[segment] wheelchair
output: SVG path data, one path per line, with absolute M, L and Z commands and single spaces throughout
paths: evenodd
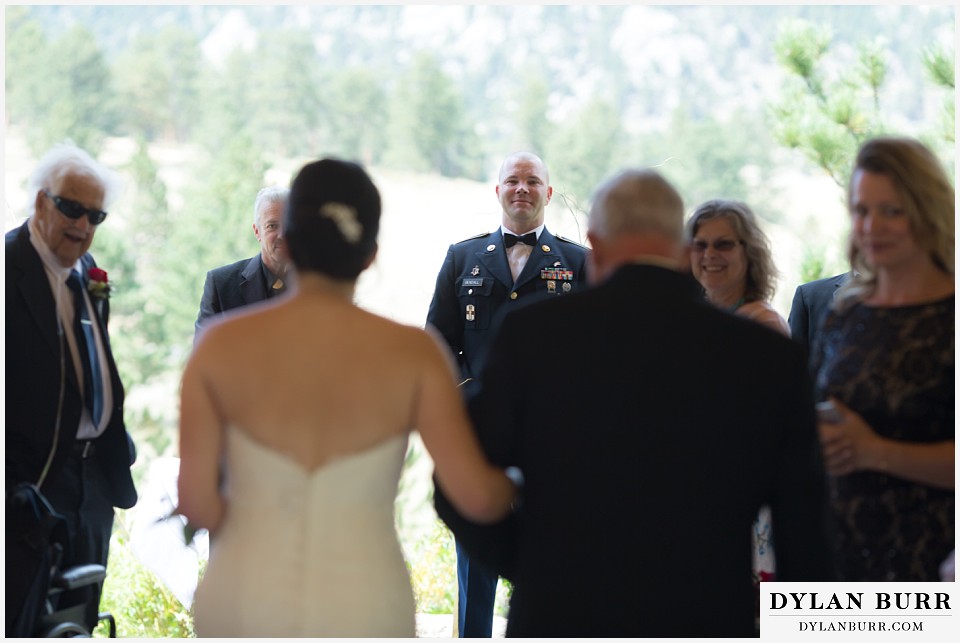
M 70 637 L 89 638 L 100 622 L 108 622 L 109 638 L 116 638 L 116 625 L 114 617 L 110 613 L 102 612 L 96 614 L 96 621 L 89 613 L 89 605 L 84 603 L 60 609 L 54 607 L 58 595 L 66 591 L 102 583 L 106 576 L 106 570 L 104 566 L 96 564 L 88 564 L 60 570 L 56 568 L 52 570 L 51 583 L 42 613 L 39 618 L 34 636 L 38 638 L 49 638 Z
M 106 576 L 104 565 L 91 564 L 62 568 L 61 561 L 68 537 L 64 519 L 56 513 L 36 487 L 28 484 L 17 485 L 6 497 L 7 608 L 6 635 L 12 637 L 48 638 L 55 637 L 76 637 L 89 638 L 100 622 L 108 622 L 110 639 L 116 637 L 115 617 L 108 613 L 97 613 L 97 606 L 85 603 L 64 607 L 57 605 L 64 592 L 102 584 Z M 11 583 L 16 586 L 18 602 L 12 615 L 10 599 Z

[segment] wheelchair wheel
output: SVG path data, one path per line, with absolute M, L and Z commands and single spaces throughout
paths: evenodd
M 51 627 L 42 634 L 42 638 L 90 638 L 91 636 L 89 631 L 81 625 L 71 622 L 62 622 Z

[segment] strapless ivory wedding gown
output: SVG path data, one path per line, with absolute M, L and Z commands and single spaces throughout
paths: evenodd
M 415 637 L 415 604 L 405 561 L 395 532 L 394 503 L 407 445 L 407 434 L 391 438 L 361 452 L 334 459 L 312 471 L 232 427 L 227 432 L 227 514 L 219 532 L 211 541 L 209 564 L 197 590 L 195 604 L 195 627 L 198 637 Z

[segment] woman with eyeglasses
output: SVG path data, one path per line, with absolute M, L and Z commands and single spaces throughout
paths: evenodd
M 701 204 L 688 221 L 686 227 L 691 271 L 704 290 L 706 299 L 716 306 L 764 325 L 789 337 L 790 333 L 788 323 L 769 303 L 774 293 L 777 272 L 773 262 L 767 238 L 758 225 L 755 215 L 746 203 L 725 199 L 714 199 Z M 769 506 L 764 505 L 761 509 L 754 526 L 754 581 L 757 594 L 757 614 L 759 618 L 759 581 L 772 580 L 775 572 L 775 562 L 772 544 Z
M 767 238 L 759 226 L 752 210 L 745 203 L 731 200 L 717 199 L 705 202 L 698 207 L 687 223 L 686 230 L 690 251 L 690 265 L 693 275 L 704 289 L 706 298 L 715 305 L 768 326 L 789 336 L 789 327 L 786 321 L 769 303 L 774 294 L 777 272 L 773 262 Z
M 848 204 L 851 220 L 848 256 L 857 275 L 838 291 L 833 309 L 828 312 L 812 352 L 818 398 L 832 402 L 839 413 L 831 421 L 821 416 L 819 427 L 835 525 L 835 546 L 838 581 L 939 581 L 939 567 L 955 547 L 955 285 L 954 280 L 955 190 L 936 155 L 918 141 L 906 138 L 876 138 L 861 145 L 849 183 Z

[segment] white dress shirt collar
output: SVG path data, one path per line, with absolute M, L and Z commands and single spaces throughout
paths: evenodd
M 57 258 L 47 245 L 39 231 L 35 216 L 31 216 L 27 223 L 30 234 L 29 238 L 31 243 L 37 252 L 44 266 L 48 273 L 58 278 L 60 282 L 65 282 L 68 277 L 71 270 L 75 269 L 82 274 L 82 262 L 78 259 L 73 267 L 63 267 Z

